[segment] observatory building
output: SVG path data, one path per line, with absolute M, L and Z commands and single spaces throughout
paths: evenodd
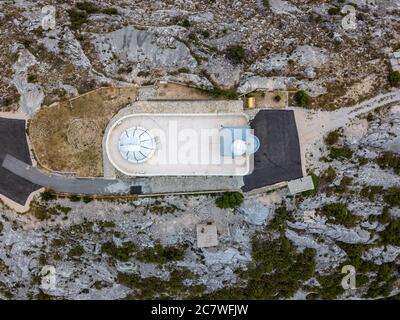
M 164 114 L 144 113 L 142 114 L 129 114 L 114 120 L 106 134 L 105 147 L 108 160 L 118 171 L 128 176 L 242 176 L 250 174 L 253 170 L 254 154 L 258 149 L 260 145 L 258 138 L 253 135 L 252 130 L 249 126 L 249 118 L 244 114 L 222 113 L 201 113 L 191 114 L 183 113 L 179 114 L 169 113 Z

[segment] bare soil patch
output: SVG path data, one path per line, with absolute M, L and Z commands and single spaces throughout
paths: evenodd
M 34 153 L 39 165 L 51 171 L 70 173 L 85 177 L 97 177 L 103 175 L 102 145 L 103 135 L 107 125 L 113 116 L 121 109 L 131 102 L 135 101 L 137 94 L 137 88 L 133 87 L 119 88 L 108 87 L 96 90 L 70 100 L 64 101 L 49 107 L 45 106 L 31 119 L 29 126 L 29 133 Z

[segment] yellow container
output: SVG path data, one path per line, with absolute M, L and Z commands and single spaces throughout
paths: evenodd
M 255 97 L 250 97 L 249 96 L 247 105 L 248 109 L 254 109 L 256 106 L 256 101 Z

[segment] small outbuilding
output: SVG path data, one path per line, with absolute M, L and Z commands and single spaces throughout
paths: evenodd
M 198 248 L 200 248 L 213 247 L 218 245 L 218 239 L 217 228 L 215 224 L 216 223 L 208 223 L 206 224 L 199 224 L 196 226 L 197 232 L 197 244 Z
M 288 186 L 290 194 L 293 195 L 307 191 L 314 190 L 314 184 L 311 176 L 307 176 L 302 178 L 294 180 L 288 182 Z

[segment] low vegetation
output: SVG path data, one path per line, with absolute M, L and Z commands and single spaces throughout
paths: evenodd
M 304 282 L 309 279 L 314 275 L 315 265 L 315 250 L 307 248 L 302 253 L 298 252 L 291 242 L 282 234 L 278 239 L 270 240 L 254 237 L 252 245 L 253 257 L 253 262 L 249 264 L 247 271 L 240 274 L 242 278 L 245 282 L 244 286 L 229 287 L 210 294 L 204 298 L 211 299 L 282 299 L 291 297 L 302 287 Z
M 381 156 L 376 159 L 376 163 L 378 164 L 381 169 L 389 169 L 393 170 L 396 174 L 400 174 L 400 156 L 397 155 L 392 152 L 388 151 L 384 152 Z
M 289 217 L 289 213 L 286 207 L 279 207 L 275 209 L 275 213 L 274 218 L 270 221 L 268 225 L 270 229 L 282 232 L 286 229 L 286 221 L 287 221 Z
M 130 258 L 133 253 L 136 252 L 136 247 L 133 243 L 129 242 L 125 243 L 120 246 L 117 246 L 114 242 L 110 241 L 105 243 L 102 246 L 102 253 L 106 254 L 111 257 L 119 261 L 123 262 L 127 262 Z
M 400 85 L 400 72 L 398 71 L 393 71 L 389 73 L 389 77 L 388 78 L 389 84 L 393 87 L 399 87 Z
M 296 92 L 294 96 L 294 99 L 297 105 L 304 108 L 308 108 L 310 105 L 311 100 L 308 94 L 303 90 L 300 90 Z
M 325 138 L 325 143 L 330 146 L 331 146 L 338 143 L 339 140 L 342 135 L 341 130 L 339 129 L 329 132 L 328 134 Z
M 244 48 L 242 46 L 238 45 L 232 45 L 234 46 L 229 46 L 226 50 L 226 56 L 231 62 L 235 64 L 239 64 L 243 62 L 244 61 L 246 56 L 246 52 Z
M 239 192 L 225 192 L 215 200 L 215 202 L 216 206 L 223 209 L 230 208 L 236 208 L 240 206 L 243 202 L 243 196 L 244 195 Z
M 339 203 L 328 204 L 323 206 L 319 211 L 322 214 L 327 218 L 327 223 L 339 224 L 344 226 L 348 228 L 351 228 L 356 226 L 358 222 L 358 217 L 353 215 L 347 208 L 345 204 Z
M 332 159 L 337 160 L 348 159 L 352 158 L 353 154 L 353 152 L 349 147 L 345 146 L 341 147 L 332 147 L 328 150 L 330 150 L 329 157 Z
M 137 253 L 136 258 L 141 261 L 147 263 L 163 264 L 174 261 L 180 261 L 184 259 L 185 249 L 184 247 L 165 247 L 160 244 L 156 244 L 153 248 L 146 248 L 142 250 Z

